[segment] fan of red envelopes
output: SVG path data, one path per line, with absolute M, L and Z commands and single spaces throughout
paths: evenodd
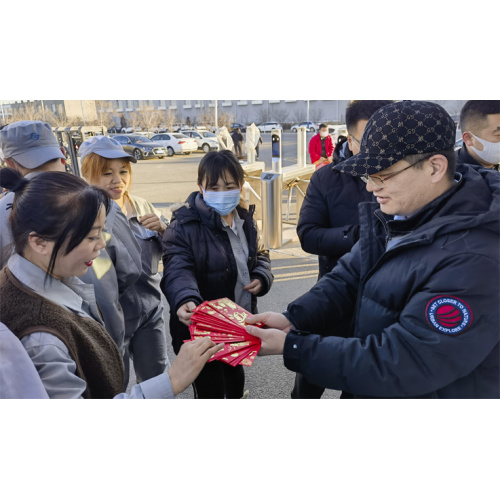
M 215 354 L 208 362 L 218 360 L 233 366 L 241 365 L 251 366 L 261 346 L 261 340 L 247 333 L 245 329 L 245 320 L 253 315 L 229 299 L 225 298 L 206 302 L 198 306 L 191 317 L 192 323 L 189 328 L 192 340 L 208 337 L 217 344 L 224 343 L 224 348 Z M 262 327 L 262 322 L 253 326 Z

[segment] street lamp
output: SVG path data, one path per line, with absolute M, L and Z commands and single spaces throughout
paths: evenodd
M 85 120 L 84 110 L 83 105 L 83 101 L 80 101 L 81 105 L 81 107 L 83 122 L 84 126 L 86 125 Z
M 309 100 L 307 100 L 307 123 L 309 123 Z
M 215 120 L 215 129 L 219 128 L 218 127 L 218 102 L 219 101 L 215 100 L 215 106 L 214 110 Z

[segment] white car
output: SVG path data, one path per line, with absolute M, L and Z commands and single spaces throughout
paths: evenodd
M 166 148 L 169 157 L 175 154 L 184 154 L 188 155 L 198 150 L 198 145 L 195 139 L 193 139 L 181 133 L 163 133 L 152 136 L 151 140 L 157 143 L 159 143 Z
M 266 122 L 258 126 L 258 128 L 260 132 L 270 132 L 274 129 L 281 129 L 282 131 L 282 125 L 276 122 Z
M 191 130 L 183 131 L 183 134 L 196 140 L 199 149 L 201 149 L 206 153 L 212 150 L 219 150 L 219 144 L 217 138 L 215 134 L 206 130 L 198 130 Z
M 341 135 L 346 136 L 348 135 L 347 128 L 345 124 L 340 124 L 342 125 L 327 125 L 328 127 L 328 132 L 332 139 L 334 148 L 336 144 L 339 136 Z
M 308 132 L 313 133 L 319 130 L 319 125 L 315 123 L 311 122 L 301 122 L 300 124 L 296 124 L 291 127 L 291 131 L 295 133 L 296 133 L 298 128 L 300 127 L 304 127 L 306 128 Z

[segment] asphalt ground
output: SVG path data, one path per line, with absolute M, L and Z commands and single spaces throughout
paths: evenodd
M 132 193 L 148 200 L 161 210 L 166 216 L 170 216 L 170 207 L 174 204 L 185 201 L 189 194 L 197 189 L 196 181 L 198 165 L 204 153 L 192 153 L 190 156 L 178 155 L 160 160 L 143 160 L 133 165 L 133 178 Z M 278 250 L 271 250 L 272 269 L 275 279 L 272 289 L 267 296 L 258 299 L 259 312 L 271 311 L 280 312 L 284 311 L 289 303 L 310 290 L 317 280 L 318 268 L 317 257 L 303 252 L 296 238 L 295 225 L 284 225 L 283 247 Z M 256 359 L 252 367 L 244 367 L 246 379 L 245 389 L 250 390 L 249 399 L 289 399 L 296 375 L 285 368 L 281 356 L 271 356 Z M 283 167 L 297 163 L 296 134 L 285 133 L 282 138 Z M 259 161 L 264 161 L 267 168 L 271 168 L 271 149 L 270 142 L 271 134 L 263 134 L 263 144 L 261 145 Z M 167 330 L 168 355 L 171 362 L 176 358 L 171 347 L 171 339 L 168 329 L 169 307 L 165 300 L 165 315 Z M 326 390 L 323 399 L 336 399 L 341 395 L 338 391 Z M 192 387 L 177 397 L 181 399 L 192 399 L 194 395 Z M 296 218 L 294 203 L 291 204 L 290 219 Z M 129 387 L 135 383 L 135 375 L 132 367 Z M 286 194 L 283 199 L 285 213 Z

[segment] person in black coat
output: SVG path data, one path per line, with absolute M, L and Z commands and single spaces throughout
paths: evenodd
M 244 138 L 242 134 L 241 135 L 241 130 L 242 129 L 238 128 L 231 134 L 232 141 L 233 140 L 235 151 L 235 153 L 238 158 L 242 156 L 242 145 Z
M 360 142 L 367 123 L 374 112 L 393 101 L 352 101 L 346 111 L 346 123 L 348 134 L 347 143 L 338 141 L 334 154 L 334 161 L 332 165 L 324 167 L 313 174 L 303 203 L 297 228 L 297 232 L 303 250 L 319 256 L 319 279 L 332 270 L 342 256 L 349 252 L 359 238 L 359 222 L 358 203 L 368 201 L 374 201 L 373 195 L 366 190 L 366 184 L 358 177 L 350 176 L 333 169 L 336 164 L 359 153 Z M 304 399 L 320 398 L 325 389 L 308 383 L 301 374 L 297 374 L 291 398 Z M 347 317 L 339 328 L 348 329 L 351 320 Z
M 479 100 L 473 100 L 467 102 L 462 109 L 460 117 L 460 127 L 462 132 L 463 142 L 462 148 L 457 151 L 457 170 L 462 171 L 462 165 L 471 165 L 475 168 L 485 167 L 498 171 L 500 166 L 500 101 L 487 100 L 483 101 Z
M 367 182 L 367 189 L 375 193 L 378 203 L 360 203 L 360 239 L 349 254 L 309 292 L 290 304 L 285 314 L 265 313 L 248 319 L 248 323 L 265 322 L 269 329 L 247 327 L 248 332 L 263 339 L 259 355 L 282 354 L 285 366 L 304 375 L 313 383 L 332 389 L 346 391 L 357 398 L 500 398 L 499 293 L 500 256 L 498 252 L 500 221 L 500 177 L 493 169 L 467 167 L 455 174 L 455 125 L 448 113 L 438 104 L 422 101 L 403 101 L 384 107 L 373 115 L 363 136 L 360 154 L 338 165 L 346 174 L 361 177 Z M 343 332 L 323 338 L 323 333 L 346 317 L 353 318 L 350 335 L 344 339 Z M 381 142 L 381 130 L 388 139 Z
M 171 223 L 165 232 L 163 240 L 163 255 L 164 271 L 161 287 L 170 305 L 170 330 L 174 352 L 178 352 L 184 341 L 191 338 L 188 327 L 194 308 L 203 302 L 227 297 L 252 313 L 257 313 L 257 297 L 269 293 L 273 280 L 269 252 L 260 241 L 256 224 L 253 218 L 255 206 L 245 207 L 240 197 L 244 179 L 243 169 L 232 151 L 225 151 L 207 153 L 200 163 L 198 174 L 198 183 L 200 190 L 191 194 L 184 205 L 174 211 Z M 242 398 L 244 389 L 244 374 L 242 366 L 232 367 L 217 360 L 207 364 L 193 384 L 196 398 Z

